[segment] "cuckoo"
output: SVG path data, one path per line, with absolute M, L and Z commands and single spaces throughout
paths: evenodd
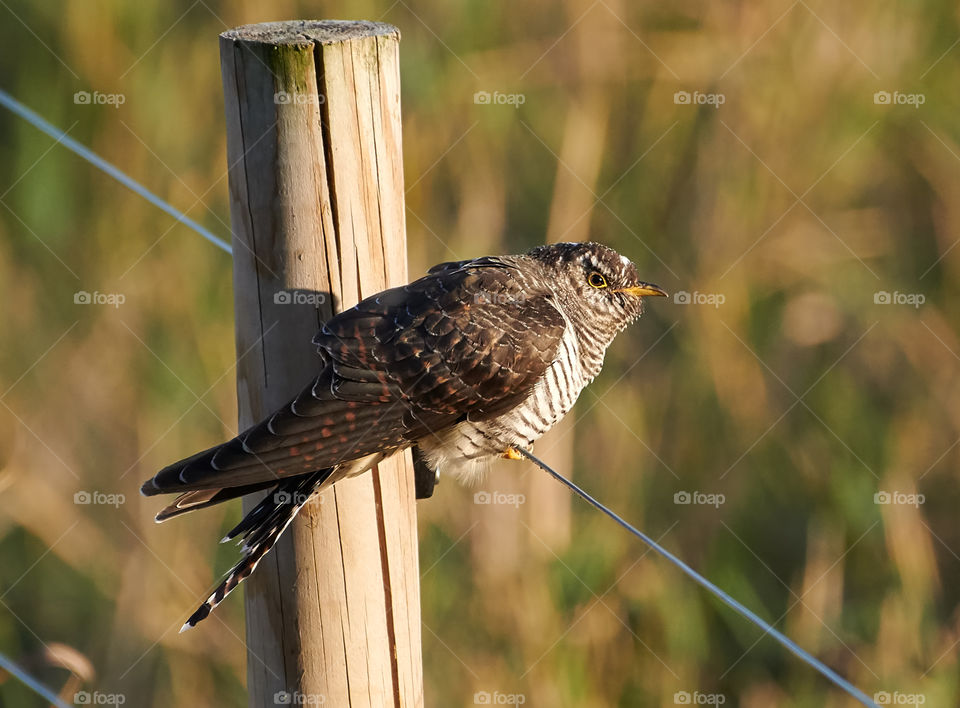
M 423 278 L 372 296 L 329 320 L 312 340 L 318 351 L 317 375 L 291 402 L 229 441 L 167 466 L 141 486 L 143 495 L 179 494 L 155 519 L 159 521 L 262 490 L 271 490 L 222 540 L 241 540 L 242 557 L 182 628 L 195 626 L 250 574 L 310 498 L 338 480 L 367 471 L 385 457 L 410 446 L 433 469 L 469 482 L 477 478 L 494 457 L 515 458 L 561 419 L 601 368 L 606 350 L 617 334 L 642 314 L 644 297 L 667 295 L 661 288 L 641 280 L 632 261 L 597 243 L 562 243 L 537 247 L 523 255 L 485 257 L 436 265 Z

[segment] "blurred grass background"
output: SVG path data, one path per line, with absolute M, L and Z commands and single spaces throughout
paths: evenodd
M 228 238 L 229 222 L 217 33 L 242 23 L 293 18 L 374 18 L 400 26 L 411 276 L 442 260 L 527 249 L 544 241 L 598 239 L 633 257 L 644 277 L 670 290 L 724 301 L 719 305 L 659 301 L 611 347 L 605 369 L 563 426 L 538 444 L 537 452 L 873 695 L 880 690 L 938 706 L 960 705 L 960 535 L 957 466 L 960 450 L 960 341 L 958 285 L 960 224 L 960 28 L 954 3 L 628 3 L 622 0 L 511 3 L 301 2 L 121 2 L 48 4 L 9 0 L 0 6 L 0 86 L 212 230 Z M 58 688 L 68 676 L 41 655 L 45 644 L 64 643 L 88 658 L 97 674 L 82 690 L 124 694 L 127 706 L 244 705 L 243 603 L 231 599 L 201 631 L 177 635 L 182 620 L 234 555 L 215 541 L 239 517 L 238 503 L 155 527 L 157 504 L 137 496 L 138 484 L 162 465 L 235 434 L 234 350 L 230 258 L 5 110 L 0 115 L 0 286 L 4 333 L 0 369 L 0 649 Z M 851 700 L 537 471 L 506 462 L 476 491 L 445 483 L 420 505 L 424 672 L 428 706 L 470 705 L 478 692 L 519 694 L 533 706 L 647 706 L 721 694 L 728 706 L 847 706 Z M 0 684 L 0 705 L 41 706 L 42 701 L 10 678 Z M 74 304 L 80 290 L 125 295 L 120 307 Z M 75 104 L 77 90 L 124 95 L 122 106 Z M 478 490 L 524 495 L 518 506 L 474 504 Z M 522 94 L 522 105 L 477 104 L 477 91 Z M 82 491 L 125 495 L 118 506 L 74 503 Z M 681 492 L 723 495 L 723 504 L 677 504 Z M 879 493 L 919 494 L 924 503 L 875 504 Z M 921 306 L 878 303 L 883 292 L 924 297 Z M 697 93 L 722 96 L 723 105 L 697 104 Z M 895 101 L 922 95 L 920 106 Z

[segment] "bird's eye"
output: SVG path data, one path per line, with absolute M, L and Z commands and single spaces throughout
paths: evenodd
M 593 287 L 599 289 L 605 288 L 608 284 L 604 276 L 600 272 L 594 271 L 589 274 L 588 279 L 588 283 Z

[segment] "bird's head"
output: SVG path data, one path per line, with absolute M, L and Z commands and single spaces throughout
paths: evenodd
M 640 280 L 635 264 L 606 245 L 590 242 L 552 244 L 538 247 L 527 254 L 541 263 L 556 285 L 554 292 L 560 304 L 568 314 L 581 312 L 596 329 L 609 331 L 611 337 L 637 318 L 643 311 L 642 299 L 648 296 L 667 296 L 660 287 Z

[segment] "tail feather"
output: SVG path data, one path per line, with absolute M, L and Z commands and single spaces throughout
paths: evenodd
M 284 480 L 279 484 L 227 534 L 223 542 L 241 536 L 243 541 L 241 560 L 227 573 L 223 580 L 180 629 L 181 633 L 195 626 L 204 619 L 245 579 L 253 572 L 262 558 L 270 551 L 305 504 L 323 485 L 330 476 L 334 468 L 328 468 L 308 474 Z
M 206 508 L 242 496 L 278 485 L 276 480 L 239 487 L 232 487 L 220 489 L 215 488 L 182 493 L 170 504 L 162 509 L 155 517 L 156 522 L 160 523 L 179 515 L 193 511 Z

